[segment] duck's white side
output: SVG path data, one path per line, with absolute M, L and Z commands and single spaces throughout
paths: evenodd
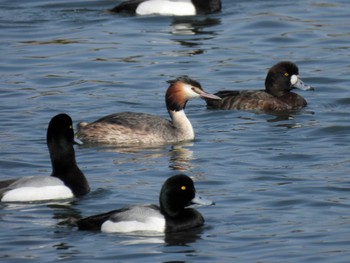
M 64 185 L 64 184 L 60 179 L 52 177 L 44 176 L 29 176 L 18 180 L 7 188 L 10 188 L 4 194 L 0 202 L 22 202 L 39 201 L 43 201 L 63 199 L 69 199 L 74 197 L 71 189 Z
M 185 16 L 196 15 L 196 10 L 194 6 L 191 1 L 184 1 L 178 2 L 174 1 L 154 0 L 151 0 L 143 2 L 136 8 L 136 14 L 141 15 L 149 15 L 156 14 L 163 15 L 168 16 L 166 15 L 173 16 L 171 15 L 178 16 Z

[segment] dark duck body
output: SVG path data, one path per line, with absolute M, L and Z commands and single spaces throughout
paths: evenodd
M 208 108 L 212 109 L 235 110 L 268 111 L 274 112 L 275 111 L 284 111 L 299 110 L 306 106 L 307 104 L 306 100 L 301 96 L 291 91 L 293 89 L 298 88 L 306 90 L 313 88 L 304 84 L 299 77 L 299 72 L 298 68 L 293 62 L 283 61 L 274 65 L 269 71 L 265 80 L 265 90 L 223 90 L 214 94 L 222 99 L 217 101 L 206 99 Z

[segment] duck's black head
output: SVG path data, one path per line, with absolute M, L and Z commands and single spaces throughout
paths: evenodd
M 267 92 L 273 95 L 278 97 L 282 96 L 286 93 L 293 89 L 293 82 L 295 78 L 298 78 L 299 73 L 299 69 L 293 62 L 283 61 L 278 63 L 271 67 L 267 75 L 265 82 L 265 88 Z
M 48 144 L 53 142 L 57 143 L 61 142 L 61 143 L 69 145 L 73 145 L 74 141 L 74 136 L 73 125 L 71 117 L 68 115 L 63 113 L 57 115 L 52 118 L 49 124 L 47 132 L 47 142 Z
M 162 187 L 160 195 L 160 206 L 163 213 L 168 216 L 173 217 L 179 214 L 185 207 L 190 205 L 195 196 L 195 188 L 193 182 L 191 178 L 183 174 L 179 174 L 171 177 L 165 181 Z

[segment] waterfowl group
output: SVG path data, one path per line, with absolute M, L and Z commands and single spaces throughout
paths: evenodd
M 194 139 L 194 130 L 184 111 L 187 103 L 190 99 L 201 98 L 206 100 L 208 108 L 219 109 L 248 110 L 275 111 L 297 110 L 307 106 L 307 101 L 297 94 L 290 91 L 294 88 L 310 89 L 311 87 L 304 84 L 299 77 L 298 67 L 292 62 L 282 61 L 270 68 L 265 81 L 265 90 L 252 90 L 220 91 L 214 94 L 205 93 L 199 82 L 185 76 L 167 82 L 171 85 L 167 89 L 165 96 L 166 107 L 171 119 L 167 120 L 157 116 L 144 113 L 126 112 L 112 114 L 101 118 L 91 123 L 79 123 L 77 134 L 83 141 L 97 143 L 109 143 L 121 145 L 128 144 L 139 144 L 172 143 Z M 204 225 L 204 218 L 196 209 L 187 207 L 192 204 L 211 205 L 213 203 L 197 196 L 192 178 L 182 174 L 169 177 L 162 186 L 159 197 L 159 205 L 151 204 L 130 206 L 76 220 L 76 226 L 81 230 L 101 231 L 108 233 L 153 232 L 167 233 L 184 231 Z M 73 145 L 75 141 L 72 119 L 66 114 L 60 114 L 52 117 L 47 130 L 47 143 L 50 155 L 52 167 L 52 172 L 50 176 L 34 176 L 0 181 L 0 202 L 28 202 L 58 200 L 76 198 L 86 195 L 90 190 L 89 185 L 84 175 L 77 165 Z
M 130 0 L 123 2 L 108 11 L 115 13 L 125 13 L 133 15 L 155 15 L 178 16 L 187 16 L 209 14 L 219 12 L 221 11 L 221 0 Z
M 77 221 L 77 225 L 80 230 L 99 230 L 103 232 L 118 232 L 123 233 L 139 231 L 144 232 L 159 232 L 163 233 L 183 231 L 203 225 L 204 221 L 203 217 L 196 209 L 186 207 L 192 204 L 210 205 L 214 203 L 204 199 L 196 195 L 196 191 L 192 179 L 184 174 L 180 174 L 171 177 L 164 183 L 160 193 L 159 200 L 160 205 L 138 205 L 128 207 L 102 214 L 88 217 Z M 90 189 L 89 185 L 84 175 L 76 163 L 73 145 L 76 142 L 80 144 L 81 142 L 75 140 L 74 136 L 72 118 L 66 114 L 60 114 L 53 117 L 50 122 L 47 131 L 47 143 L 50 155 L 52 167 L 52 172 L 50 176 L 31 176 L 0 181 L 0 198 L 1 202 L 28 202 L 49 201 L 76 198 L 80 197 L 88 193 Z
M 291 90 L 298 88 L 306 90 L 312 88 L 303 83 L 299 76 L 299 69 L 293 62 L 283 61 L 276 64 L 270 68 L 266 77 L 264 90 L 223 90 L 213 94 L 208 93 L 203 90 L 199 82 L 188 77 L 184 76 L 168 81 L 169 86 L 165 94 L 165 103 L 170 119 L 166 119 L 143 112 L 125 112 L 110 114 L 90 123 L 83 122 L 79 123 L 76 135 L 85 142 L 92 143 L 103 143 L 120 145 L 143 144 L 155 144 L 174 143 L 194 140 L 195 133 L 191 123 L 184 112 L 189 100 L 197 98 L 205 99 L 208 109 L 227 110 L 279 111 L 299 110 L 307 105 L 306 99 Z M 76 221 L 76 227 L 83 231 L 99 231 L 108 233 L 152 232 L 165 233 L 181 232 L 202 226 L 205 221 L 201 213 L 189 206 L 193 204 L 210 205 L 214 203 L 198 196 L 192 179 L 183 173 L 169 177 L 162 185 L 159 196 L 159 204 L 149 204 L 126 206 L 110 211 L 82 218 Z M 71 117 L 66 114 L 58 114 L 51 119 L 48 126 L 46 140 L 50 156 L 52 171 L 49 176 L 31 176 L 0 181 L 0 202 L 38 202 L 79 198 L 89 193 L 90 189 L 88 181 L 76 163 L 75 152 L 73 145 L 76 141 Z M 221 0 L 129 0 L 121 3 L 109 11 L 115 13 L 125 13 L 133 15 L 158 15 L 185 16 L 211 14 L 221 11 Z

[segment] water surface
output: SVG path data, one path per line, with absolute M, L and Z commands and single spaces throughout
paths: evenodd
M 207 92 L 214 92 L 221 89 L 262 89 L 268 68 L 280 60 L 289 60 L 297 63 L 304 82 L 315 87 L 315 91 L 298 91 L 309 103 L 305 109 L 291 114 L 278 116 L 238 111 L 207 111 L 203 100 L 190 101 L 185 109 L 196 131 L 196 141 L 185 144 L 143 148 L 137 147 L 80 146 L 76 148 L 77 162 L 89 180 L 93 192 L 83 199 L 68 203 L 1 205 L 0 216 L 0 257 L 7 262 L 16 262 L 22 259 L 38 262 L 61 261 L 70 262 L 120 262 L 129 261 L 170 262 L 348 262 L 350 254 L 349 244 L 350 204 L 349 155 L 350 65 L 348 1 L 223 1 L 223 11 L 216 15 L 178 18 L 166 17 L 132 17 L 112 15 L 104 11 L 122 1 L 24 1 L 4 0 L 0 5 L 1 52 L 0 91 L 0 178 L 5 179 L 21 176 L 49 174 L 51 169 L 45 140 L 47 126 L 51 117 L 61 112 L 71 114 L 75 124 L 81 121 L 92 121 L 106 114 L 123 111 L 140 111 L 168 117 L 163 103 L 168 80 L 186 74 L 199 81 Z M 207 221 L 203 228 L 185 233 L 163 236 L 123 235 L 82 232 L 66 223 L 68 219 L 94 214 L 137 203 L 157 203 L 160 187 L 167 177 L 179 173 L 185 173 L 194 178 L 198 193 L 216 202 L 215 206 L 198 208 Z

